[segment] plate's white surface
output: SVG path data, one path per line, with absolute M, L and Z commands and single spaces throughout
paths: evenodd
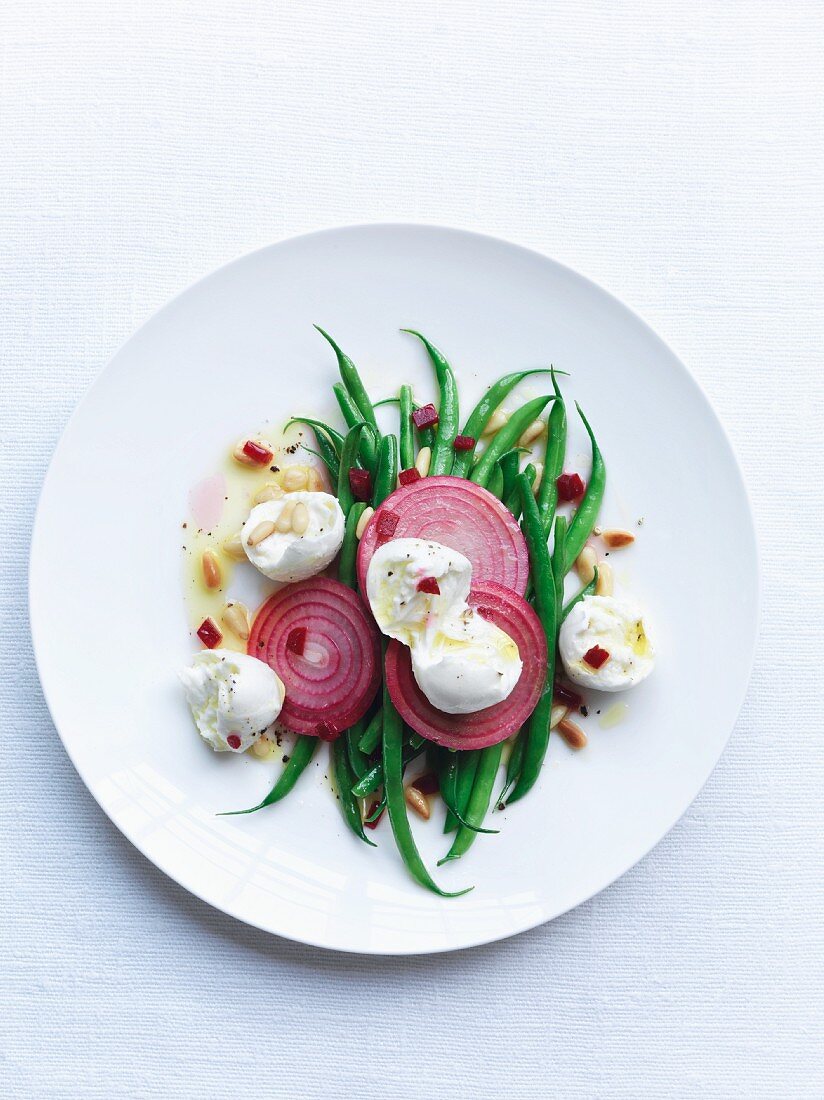
M 325 232 L 287 241 L 244 258 L 198 283 L 161 311 L 120 351 L 77 410 L 56 452 L 43 491 L 31 550 L 31 619 L 38 666 L 51 712 L 67 750 L 93 795 L 118 827 L 156 864 L 188 889 L 232 915 L 278 934 L 327 947 L 379 953 L 410 953 L 458 948 L 503 937 L 556 916 L 603 888 L 645 854 L 675 822 L 702 786 L 724 746 L 745 693 L 757 623 L 757 556 L 748 503 L 734 457 L 707 401 L 678 360 L 641 321 L 602 290 L 542 256 L 491 238 L 431 227 L 372 226 Z M 576 755 L 554 738 L 540 784 L 529 798 L 497 817 L 501 835 L 481 838 L 466 859 L 437 873 L 444 886 L 476 885 L 463 899 L 439 900 L 407 879 L 385 823 L 376 833 L 380 849 L 367 849 L 346 831 L 321 769 L 313 769 L 283 805 L 247 818 L 217 818 L 214 811 L 253 803 L 268 789 L 279 766 L 213 755 L 193 733 L 174 673 L 190 653 L 180 594 L 180 527 L 190 486 L 215 466 L 226 443 L 267 417 L 283 421 L 291 412 L 332 413 L 333 357 L 311 326 L 316 320 L 333 332 L 358 363 L 374 393 L 386 394 L 409 378 L 422 395 L 433 388 L 420 347 L 398 327 L 419 327 L 441 346 L 456 367 L 467 408 L 483 386 L 504 371 L 552 362 L 573 374 L 564 388 L 585 407 L 606 456 L 610 482 L 602 518 L 613 527 L 645 520 L 636 546 L 612 557 L 619 583 L 629 584 L 652 611 L 660 662 L 653 678 L 629 696 L 630 716 L 614 730 L 589 721 L 590 748 Z M 445 840 L 432 823 L 417 830 L 425 856 L 435 860 Z M 572 433 L 573 450 L 586 451 L 583 436 Z

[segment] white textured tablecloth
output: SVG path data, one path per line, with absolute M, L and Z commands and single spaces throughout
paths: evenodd
M 824 163 L 824 7 L 819 0 L 570 2 L 227 0 L 220 2 L 29 1 L 0 7 L 0 563 L 0 815 L 0 1089 L 5 1097 L 123 1097 L 822 1097 L 822 1066 L 822 582 Z M 40 694 L 27 632 L 26 559 L 37 493 L 52 450 L 73 407 L 116 348 L 159 305 L 194 278 L 253 247 L 318 226 L 379 219 L 430 220 L 493 232 L 536 247 L 594 278 L 642 313 L 697 374 L 729 429 L 748 478 L 760 532 L 764 575 L 763 627 L 749 698 L 719 767 L 684 819 L 648 858 L 602 895 L 556 922 L 502 944 L 431 959 L 373 960 L 307 950 L 237 924 L 184 893 L 133 850 L 91 800 L 61 748 Z

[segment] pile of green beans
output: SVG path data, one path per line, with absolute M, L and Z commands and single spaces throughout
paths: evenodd
M 521 524 L 530 556 L 530 580 L 527 596 L 534 605 L 546 636 L 548 663 L 541 695 L 531 716 L 511 744 L 499 804 L 517 802 L 534 786 L 547 752 L 553 696 L 558 629 L 575 604 L 596 591 L 597 575 L 564 604 L 564 580 L 590 535 L 604 496 L 606 469 L 592 429 L 579 407 L 578 411 L 591 442 L 592 467 L 584 496 L 569 521 L 558 512 L 557 480 L 564 471 L 568 431 L 566 407 L 554 367 L 516 371 L 505 375 L 487 389 L 460 429 L 458 389 L 453 368 L 438 347 L 417 330 L 403 329 L 421 342 L 434 371 L 438 392 L 437 425 L 417 430 L 411 416 L 420 408 L 409 385 L 401 385 L 397 395 L 373 403 L 352 360 L 326 331 L 316 326 L 336 356 L 340 379 L 332 388 L 345 425 L 345 433 L 313 417 L 294 417 L 286 427 L 299 424 L 312 429 L 316 448 L 301 445 L 326 465 L 346 521 L 338 568 L 339 580 L 357 591 L 357 528 L 368 504 L 354 499 L 349 476 L 353 468 L 368 469 L 372 478 L 371 507 L 378 508 L 396 488 L 399 472 L 414 467 L 419 447 L 430 447 L 429 474 L 467 478 L 499 498 Z M 374 825 L 386 808 L 397 848 L 412 878 L 441 897 L 455 897 L 467 891 L 446 892 L 433 880 L 418 850 L 409 821 L 405 796 L 405 771 L 425 753 L 429 767 L 436 772 L 446 812 L 443 832 L 455 835 L 439 866 L 463 857 L 479 835 L 497 832 L 484 826 L 504 752 L 503 743 L 476 750 L 450 751 L 433 745 L 405 727 L 388 692 L 385 676 L 382 693 L 364 717 L 331 744 L 333 771 L 344 820 L 354 835 L 372 846 L 363 826 Z M 279 801 L 292 789 L 317 749 L 318 739 L 298 736 L 291 756 L 272 790 L 257 807 L 232 813 L 249 813 Z M 532 375 L 550 373 L 553 392 L 527 401 L 481 444 L 493 413 L 519 384 Z M 542 479 L 532 461 L 520 468 L 525 450 L 518 442 L 525 429 L 549 407 Z M 381 432 L 375 410 L 384 405 L 398 406 L 398 434 Z M 459 434 L 470 439 L 466 449 L 454 449 Z

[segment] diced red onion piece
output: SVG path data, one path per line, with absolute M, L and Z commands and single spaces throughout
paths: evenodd
M 440 595 L 440 589 L 436 578 L 432 577 L 421 578 L 416 587 L 417 591 L 428 594 Z
M 273 459 L 273 452 L 253 440 L 247 440 L 244 444 L 242 450 L 245 455 L 254 463 L 262 466 L 267 464 Z
M 201 624 L 197 631 L 197 635 L 205 646 L 210 649 L 214 649 L 220 644 L 223 639 L 222 632 L 211 618 L 206 618 Z
M 435 427 L 439 422 L 439 415 L 434 405 L 430 403 L 421 407 L 421 408 L 412 412 L 412 419 L 416 427 L 420 430 Z
M 583 496 L 585 489 L 585 485 L 581 477 L 576 473 L 571 474 L 563 473 L 556 480 L 559 500 L 565 503 L 574 501 L 579 499 Z
M 433 771 L 422 775 L 412 781 L 411 785 L 423 794 L 428 796 L 436 793 L 440 790 L 438 777 Z
M 583 657 L 583 661 L 591 667 L 596 670 L 602 667 L 609 659 L 610 655 L 608 651 L 597 645 L 595 645 L 588 650 Z
M 583 697 L 575 690 L 559 681 L 556 680 L 553 688 L 553 698 L 559 702 L 566 705 L 573 709 L 579 708 L 583 702 Z
M 399 522 L 399 517 L 393 512 L 389 510 L 382 510 L 382 505 L 367 526 L 366 532 L 374 525 L 376 544 L 382 543 L 387 541 L 393 537 Z M 361 591 L 366 591 L 365 586 L 361 584 Z
M 350 487 L 356 500 L 365 502 L 370 500 L 372 493 L 372 480 L 370 472 L 364 469 L 351 468 L 348 475 Z

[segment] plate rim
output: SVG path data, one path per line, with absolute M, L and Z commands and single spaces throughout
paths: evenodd
M 640 313 L 597 282 L 536 248 L 493 234 L 435 222 L 379 220 L 328 226 L 280 238 L 241 254 L 195 278 L 150 313 L 117 347 L 83 392 L 62 429 L 41 483 L 31 528 L 27 576 L 28 621 L 35 667 L 49 716 L 63 748 L 86 789 L 108 820 L 142 856 L 183 890 L 214 909 L 264 933 L 307 946 L 341 953 L 378 957 L 402 957 L 441 954 L 501 942 L 557 919 L 591 900 L 648 857 L 680 821 L 705 788 L 732 736 L 749 692 L 762 622 L 763 600 L 763 573 L 760 545 L 750 491 L 738 455 L 723 419 L 718 415 L 702 383 Z M 181 299 L 202 284 L 263 253 L 312 238 L 376 231 L 426 231 L 428 232 L 499 245 L 553 265 L 560 273 L 602 296 L 642 327 L 645 336 L 660 346 L 696 392 L 707 414 L 714 420 L 730 458 L 744 502 L 747 531 L 755 571 L 754 626 L 747 661 L 747 671 L 735 709 L 735 716 L 699 788 L 677 810 L 666 828 L 639 856 L 632 858 L 604 884 L 571 905 L 550 913 L 544 910 L 537 919 L 530 917 L 521 925 L 494 935 L 482 934 L 457 943 L 416 946 L 390 951 L 365 945 L 343 946 L 320 938 L 272 929 L 206 896 L 198 890 L 182 883 L 171 870 L 160 863 L 107 811 L 74 756 L 58 724 L 47 684 L 42 675 L 35 611 L 34 582 L 43 504 L 53 471 L 75 418 L 100 379 L 131 342 Z

